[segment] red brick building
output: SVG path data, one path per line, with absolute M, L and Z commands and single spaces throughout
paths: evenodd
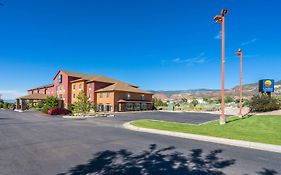
M 28 90 L 28 94 L 44 94 L 47 96 L 56 96 L 64 102 L 64 107 L 66 107 L 70 104 L 72 104 L 77 100 L 77 96 L 80 91 L 84 91 L 88 97 L 90 102 L 97 107 L 98 111 L 124 111 L 147 110 L 152 110 L 152 93 L 139 89 L 138 86 L 133 85 L 103 76 L 99 75 L 89 74 L 83 74 L 59 70 L 53 79 L 53 84 L 49 84 L 47 85 L 34 88 Z

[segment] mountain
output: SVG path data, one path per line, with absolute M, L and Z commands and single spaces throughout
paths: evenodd
M 5 99 L 2 101 L 9 103 L 15 103 L 16 100 L 10 99 Z
M 153 90 L 150 92 L 154 93 L 154 97 L 163 100 L 171 99 L 176 100 L 184 98 L 191 98 L 195 97 L 199 98 L 206 97 L 220 97 L 221 95 L 221 90 L 219 89 L 191 89 L 189 90 L 184 90 L 164 91 L 163 90 L 157 91 Z M 258 93 L 258 83 L 250 83 L 252 84 L 247 84 L 243 85 L 243 96 L 248 97 Z M 239 90 L 240 86 L 236 86 L 230 89 L 225 89 L 225 95 L 227 96 L 238 97 L 239 95 Z M 276 82 L 275 83 L 275 94 L 281 94 L 281 80 Z

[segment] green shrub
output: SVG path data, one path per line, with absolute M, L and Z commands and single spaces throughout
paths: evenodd
M 226 96 L 225 99 L 225 103 L 229 103 L 234 102 L 234 98 L 230 97 L 231 96 Z
M 157 107 L 162 106 L 160 107 L 164 106 L 168 106 L 169 105 L 165 102 L 164 102 L 160 99 L 154 98 L 153 101 L 154 106 Z
M 251 111 L 254 112 L 262 112 L 271 111 L 275 110 L 280 109 L 280 102 L 278 98 L 269 96 L 270 95 L 264 94 L 261 94 L 253 96 L 249 105 Z
M 13 104 L 14 103 L 10 103 L 4 102 L 3 104 L 3 108 L 6 109 L 10 109 L 10 108 Z
M 51 108 L 44 106 L 39 110 L 42 112 L 46 114 L 47 114 L 49 109 L 51 109 Z
M 59 101 L 57 97 L 53 96 L 48 96 L 43 102 L 43 108 L 42 106 L 41 111 L 44 113 L 48 113 L 48 110 L 58 108 Z
M 194 108 L 194 110 L 199 111 L 201 111 L 205 108 L 201 105 L 196 105 Z
M 44 101 L 42 100 L 38 102 L 37 107 L 38 108 L 40 109 L 44 107 Z
M 3 103 L 0 102 L 0 108 L 3 108 Z
M 72 104 L 68 104 L 67 108 L 69 111 L 73 111 L 74 109 L 74 105 Z

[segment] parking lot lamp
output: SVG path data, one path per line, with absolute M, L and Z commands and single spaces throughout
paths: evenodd
M 225 109 L 224 111 L 225 106 L 224 93 L 225 93 L 224 86 L 224 73 L 225 55 L 225 14 L 229 13 L 228 12 L 228 10 L 224 9 L 222 9 L 220 15 L 216 15 L 214 18 L 214 19 L 217 24 L 221 24 L 222 27 L 221 32 L 222 52 L 222 61 L 221 70 L 222 68 L 221 77 L 222 77 L 221 84 L 221 107 L 220 124 L 222 125 L 226 123 L 225 116 Z
M 242 116 L 242 97 L 243 99 L 242 94 L 243 90 L 242 83 L 243 64 L 243 57 L 242 50 L 240 47 L 236 53 L 236 55 L 240 57 L 240 90 L 239 88 L 240 96 L 240 105 L 239 116 Z

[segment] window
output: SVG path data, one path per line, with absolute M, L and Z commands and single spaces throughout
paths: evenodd
M 126 97 L 128 100 L 131 99 L 131 95 L 129 94 L 128 93 Z
M 91 93 L 90 94 L 89 92 L 88 97 L 91 98 Z
M 59 94 L 59 97 L 60 99 L 64 97 L 63 96 L 62 94 Z
M 104 105 L 103 104 L 99 104 L 98 107 L 98 111 L 104 111 Z
M 133 104 L 131 103 L 126 103 L 126 110 L 130 110 L 128 111 L 133 110 Z
M 89 85 L 89 89 L 90 91 L 92 87 L 92 83 L 90 83 Z
M 64 87 L 60 86 L 60 90 L 63 90 L 63 88 Z
M 75 94 L 73 94 L 73 98 L 75 98 Z
M 103 93 L 101 93 L 103 92 L 99 93 L 99 98 L 103 98 Z
M 58 77 L 58 83 L 62 83 L 62 74 L 59 74 Z
M 79 90 L 81 90 L 82 84 L 79 84 Z
M 76 86 L 77 85 L 73 85 L 73 90 L 75 90 Z
M 107 92 L 106 94 L 106 98 L 109 98 L 110 96 L 110 92 Z
M 141 100 L 145 100 L 145 97 L 143 93 L 141 96 Z

